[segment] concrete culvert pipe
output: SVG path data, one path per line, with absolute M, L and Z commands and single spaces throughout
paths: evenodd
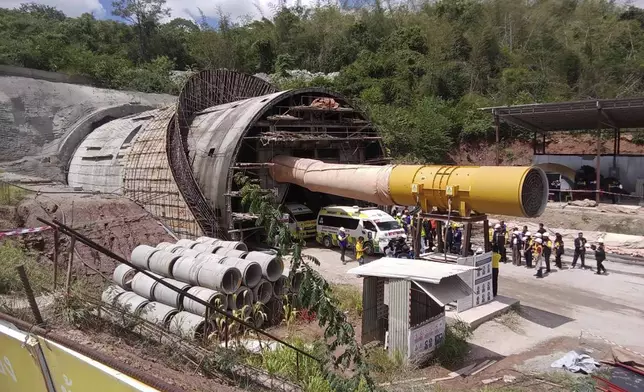
M 154 286 L 153 293 L 153 297 L 155 301 L 180 309 L 181 309 L 183 300 L 183 294 L 171 289 L 162 284 L 158 283 L 158 284 Z M 186 291 L 191 287 L 189 284 L 173 279 L 165 278 L 162 280 L 181 290 Z
M 254 301 L 253 293 L 252 290 L 242 285 L 236 292 L 228 296 L 228 309 L 233 310 L 241 310 L 246 306 L 251 307 Z
M 116 301 L 119 296 L 127 292 L 121 287 L 112 285 L 103 291 L 101 298 L 102 302 L 103 302 L 112 306 L 116 306 Z
M 197 242 L 189 239 L 181 239 L 176 242 L 176 246 L 177 245 L 187 248 L 192 248 L 195 244 L 196 246 Z
M 228 305 L 228 296 L 217 291 L 202 287 L 197 286 L 189 289 L 187 292 L 221 309 L 227 309 Z M 206 313 L 206 306 L 202 305 L 191 299 L 184 297 L 183 302 L 183 307 L 185 311 L 205 317 Z M 212 315 L 216 313 L 211 310 Z
M 173 249 L 172 253 L 178 254 L 178 255 L 190 257 L 195 258 L 202 254 L 202 253 L 196 250 L 186 248 L 182 247 L 178 247 Z
M 232 257 L 225 257 L 219 262 L 222 264 L 238 268 L 242 274 L 242 284 L 247 287 L 252 288 L 258 285 L 262 277 L 262 269 L 260 265 L 256 262 L 251 260 L 245 260 L 240 258 Z
M 282 274 L 273 284 L 273 297 L 278 298 L 282 298 L 286 293 L 286 285 L 287 277 L 283 275 Z
M 173 244 L 168 244 L 170 245 L 164 248 L 161 248 L 158 246 L 162 244 L 160 244 L 156 246 L 158 249 L 163 250 L 167 252 L 176 253 L 177 250 L 182 249 L 187 249 L 189 248 L 185 248 L 179 245 Z
M 193 246 L 192 250 L 195 250 L 202 253 L 211 254 L 215 253 L 220 247 L 215 245 L 197 244 Z
M 134 277 L 131 284 L 132 290 L 137 294 L 141 296 L 149 299 L 154 301 L 154 288 L 158 283 L 153 279 L 149 277 L 144 274 L 139 272 Z M 164 277 L 157 274 L 150 273 L 160 279 Z
M 121 264 L 116 267 L 113 273 L 113 281 L 119 286 L 125 290 L 131 291 L 131 282 L 134 277 L 137 273 L 137 270 L 125 264 Z
M 205 287 L 227 294 L 231 294 L 237 291 L 241 284 L 241 273 L 238 268 L 220 264 L 214 261 L 206 261 L 201 267 L 198 272 L 198 286 Z
M 196 243 L 197 242 L 201 244 L 212 245 L 220 241 L 219 239 L 211 237 L 204 236 L 196 239 Z
M 197 260 L 210 261 L 221 263 L 221 261 L 225 260 L 226 256 L 212 254 L 204 253 L 200 253 L 196 258 Z
M 162 242 L 156 245 L 156 247 L 157 249 L 162 250 L 166 250 L 170 247 L 174 246 L 176 245 L 168 242 Z
M 219 240 L 215 242 L 211 245 L 216 245 L 225 248 L 238 250 L 246 252 L 248 251 L 248 247 L 243 242 L 237 241 L 225 241 Z
M 206 322 L 205 318 L 188 312 L 182 311 L 175 315 L 170 322 L 169 331 L 185 338 L 198 339 L 202 337 L 206 329 Z M 214 326 L 211 322 L 208 327 L 208 331 L 210 332 L 214 331 Z
M 230 257 L 245 258 L 248 252 L 231 248 L 225 248 L 221 247 L 215 251 L 215 254 L 223 256 Z
M 262 279 L 257 286 L 252 289 L 255 301 L 260 303 L 265 304 L 273 297 L 273 284 L 266 279 Z
M 172 271 L 174 279 L 191 284 L 197 286 L 198 284 L 198 274 L 199 270 L 204 263 L 206 263 L 206 260 L 202 260 L 196 259 L 192 257 L 181 257 L 177 260 L 176 260 L 173 266 L 173 271 Z
M 269 254 L 261 252 L 257 252 L 253 251 L 248 253 L 244 259 L 249 260 L 255 261 L 261 265 L 264 278 L 271 282 L 275 282 L 283 273 L 284 267 L 283 262 L 274 255 Z
M 156 273 L 169 278 L 173 277 L 172 271 L 174 263 L 182 256 L 175 253 L 171 253 L 163 250 L 159 250 L 161 251 L 156 252 L 150 256 L 148 265 L 150 270 Z
M 145 269 L 149 269 L 148 264 L 150 256 L 159 250 L 159 249 L 146 245 L 139 245 L 132 251 L 131 256 L 131 261 L 133 264 Z
M 148 299 L 141 296 L 135 293 L 131 292 L 126 292 L 116 297 L 116 306 L 121 309 L 122 309 L 131 314 L 135 315 L 139 315 L 143 307 L 150 302 Z
M 147 321 L 157 325 L 163 326 L 164 328 L 168 328 L 170 322 L 173 316 L 174 316 L 180 311 L 177 309 L 162 303 L 158 302 L 150 302 L 143 306 L 140 313 L 140 317 Z
M 266 313 L 262 312 L 256 312 L 254 316 L 253 317 L 253 322 L 252 324 L 258 329 L 262 327 L 266 321 Z

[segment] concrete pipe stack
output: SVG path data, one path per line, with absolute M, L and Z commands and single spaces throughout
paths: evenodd
M 138 245 L 131 254 L 131 263 L 147 272 L 143 273 L 125 265 L 118 266 L 113 273 L 114 285 L 110 286 L 103 292 L 102 301 L 180 335 L 195 338 L 208 331 L 213 331 L 217 324 L 212 321 L 218 315 L 210 313 L 211 321 L 206 320 L 206 306 L 184 296 L 185 291 L 217 307 L 231 311 L 240 311 L 243 319 L 251 317 L 251 323 L 261 327 L 266 319 L 258 314 L 252 315 L 253 305 L 258 302 L 265 306 L 275 297 L 282 296 L 286 291 L 283 263 L 273 255 L 256 251 L 249 252 L 245 244 L 235 241 L 224 241 L 214 238 L 202 237 L 195 240 L 182 239 L 175 243 L 163 242 L 154 247 L 146 245 Z M 178 293 L 157 281 L 161 280 L 183 291 Z

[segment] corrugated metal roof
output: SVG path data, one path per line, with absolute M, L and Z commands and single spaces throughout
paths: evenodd
M 472 289 L 459 277 L 454 275 L 444 278 L 437 284 L 433 284 L 417 281 L 412 281 L 417 285 L 430 297 L 441 306 L 444 306 L 449 303 L 466 297 L 472 294 Z
M 444 263 L 421 260 L 391 258 L 385 257 L 352 269 L 347 272 L 350 274 L 365 276 L 373 276 L 394 279 L 401 279 L 438 284 L 442 279 L 475 269 L 475 267 L 471 267 L 448 263 Z

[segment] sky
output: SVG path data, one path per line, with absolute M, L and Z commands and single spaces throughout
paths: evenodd
M 260 18 L 262 13 L 269 17 L 279 0 L 167 0 L 167 5 L 171 8 L 172 18 L 176 17 L 197 20 L 199 14 L 198 9 L 202 10 L 209 20 L 216 20 L 219 14 L 218 9 L 236 21 L 249 15 L 254 19 Z M 69 16 L 78 16 L 86 12 L 92 13 L 98 18 L 114 18 L 111 14 L 111 6 L 112 0 L 0 0 L 0 8 L 12 8 L 17 7 L 22 3 L 31 1 L 56 7 Z M 630 0 L 631 4 L 644 8 L 644 0 Z M 302 5 L 313 5 L 318 0 L 300 0 Z M 292 5 L 297 0 L 285 0 L 287 5 Z

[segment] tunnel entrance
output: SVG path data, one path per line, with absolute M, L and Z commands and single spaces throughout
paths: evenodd
M 316 91 L 309 90 L 289 95 L 267 107 L 250 126 L 238 146 L 234 167 L 251 177 L 258 179 L 263 188 L 272 190 L 280 204 L 291 203 L 300 203 L 310 208 L 316 216 L 321 207 L 332 205 L 367 206 L 365 202 L 312 191 L 293 184 L 280 184 L 273 181 L 269 174 L 272 157 L 279 155 L 288 155 L 296 157 L 315 159 L 330 163 L 355 164 L 388 164 L 381 141 L 375 128 L 361 111 L 352 107 L 343 97 L 322 90 Z M 228 202 L 233 216 L 228 228 L 233 238 L 253 241 L 253 236 L 260 235 L 261 228 L 255 227 L 254 217 L 248 215 L 239 197 L 231 197 Z M 229 183 L 230 194 L 234 194 L 238 189 L 230 174 Z

